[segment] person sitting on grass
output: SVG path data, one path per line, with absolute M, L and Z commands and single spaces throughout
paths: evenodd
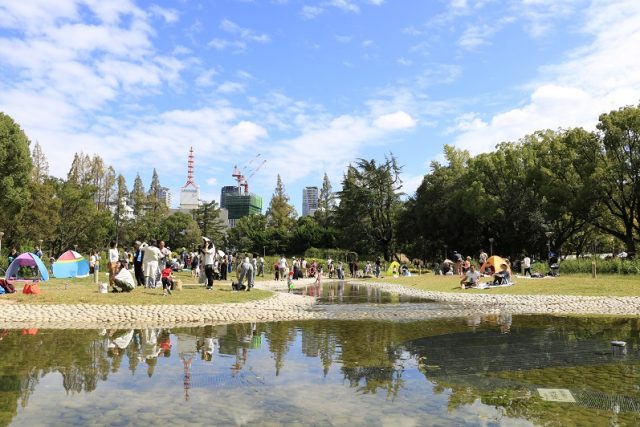
M 163 288 L 163 296 L 166 296 L 167 294 L 171 295 L 171 290 L 173 286 L 173 271 L 169 262 L 161 272 L 161 280 Z
M 114 277 L 114 281 L 113 285 L 112 292 L 128 292 L 132 291 L 135 287 L 135 282 L 131 273 L 128 269 L 124 267 L 124 262 L 120 261 L 117 264 L 117 271 Z
M 478 282 L 480 276 L 478 272 L 476 272 L 474 265 L 470 265 L 467 271 L 460 282 L 461 288 L 464 289 L 477 286 Z
M 511 274 L 509 270 L 508 265 L 504 263 L 500 265 L 501 271 L 495 273 L 494 278 L 493 285 L 498 285 L 507 284 L 511 283 Z

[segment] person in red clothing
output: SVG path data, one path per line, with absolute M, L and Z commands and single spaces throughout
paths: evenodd
M 161 272 L 161 279 L 163 287 L 163 296 L 166 296 L 167 294 L 171 295 L 171 290 L 173 286 L 173 272 L 170 266 L 168 264 Z

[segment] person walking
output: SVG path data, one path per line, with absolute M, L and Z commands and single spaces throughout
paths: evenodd
M 203 247 L 204 257 L 203 264 L 204 264 L 206 279 L 206 290 L 213 290 L 214 274 L 214 266 L 215 250 L 215 246 L 211 240 L 207 237 L 203 237 L 204 243 Z
M 279 261 L 278 269 L 279 271 L 279 280 L 285 280 L 286 278 L 285 274 L 288 267 L 287 261 L 284 255 L 282 255 Z

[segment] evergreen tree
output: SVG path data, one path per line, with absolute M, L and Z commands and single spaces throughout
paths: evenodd
M 276 187 L 266 214 L 269 225 L 277 228 L 280 227 L 288 227 L 292 226 L 297 216 L 294 207 L 289 202 L 289 196 L 287 195 L 280 176 L 278 173 Z
M 32 171 L 32 180 L 38 183 L 42 184 L 49 175 L 49 165 L 45 155 L 39 143 L 36 140 L 32 153 L 33 168 Z
M 323 179 L 323 184 L 319 195 L 318 208 L 314 215 L 319 224 L 324 227 L 328 227 L 330 225 L 333 212 L 335 208 L 335 197 L 333 193 L 331 184 L 327 174 L 325 172 Z
M 125 209 L 127 205 L 129 194 L 124 176 L 120 173 L 117 178 L 117 186 L 114 217 L 116 233 L 115 232 L 117 242 L 122 241 L 123 234 L 123 226 L 127 223 L 126 211 Z
M 209 237 L 211 239 L 217 244 L 223 241 L 226 234 L 226 226 L 220 218 L 220 210 L 215 200 L 210 201 L 212 202 L 205 202 L 193 211 L 192 215 L 198 226 L 201 234 L 203 236 Z
M 139 174 L 137 174 L 134 182 L 132 191 L 130 196 L 133 204 L 134 213 L 137 217 L 141 217 L 144 212 L 146 204 L 146 196 L 143 183 L 141 179 Z
M 29 186 L 33 166 L 29 148 L 30 141 L 16 122 L 7 115 L 0 113 L 0 207 L 0 227 L 6 233 L 5 240 L 8 244 L 12 243 L 15 226 L 15 218 L 30 200 Z

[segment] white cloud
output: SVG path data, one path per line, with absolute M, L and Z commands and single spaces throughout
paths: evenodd
M 213 177 L 212 177 L 205 179 L 206 184 L 210 186 L 213 186 L 217 184 L 217 178 Z
M 313 19 L 320 15 L 324 12 L 324 9 L 320 7 L 314 6 L 310 6 L 306 5 L 301 9 L 300 13 L 304 18 L 309 19 Z
M 629 54 L 636 51 L 640 43 L 640 3 L 630 0 L 617 2 L 599 2 L 584 11 L 585 22 L 581 27 L 585 33 L 593 38 L 592 42 L 569 53 L 565 61 L 542 69 L 540 80 L 530 84 L 531 94 L 523 106 L 496 114 L 485 123 L 476 122 L 477 126 L 465 130 L 454 140 L 457 146 L 469 149 L 474 153 L 491 150 L 498 142 L 516 140 L 534 131 L 549 128 L 581 126 L 593 130 L 600 114 L 625 105 L 636 104 L 640 98 L 640 76 L 637 72 L 640 67 L 640 56 Z M 549 3 L 542 0 L 538 3 Z
M 245 85 L 238 82 L 226 81 L 221 84 L 217 87 L 217 92 L 225 94 L 241 93 L 245 91 Z
M 340 35 L 336 35 L 335 38 L 339 43 L 346 44 L 350 43 L 352 39 L 352 36 Z
M 337 8 L 347 12 L 357 13 L 361 12 L 359 6 L 353 2 L 348 0 L 329 0 L 325 3 L 329 6 Z
M 220 28 L 224 31 L 234 35 L 237 35 L 239 38 L 248 42 L 254 42 L 263 44 L 270 42 L 270 36 L 265 33 L 258 33 L 251 29 L 242 27 L 230 20 L 225 19 L 220 23 Z
M 195 83 L 197 86 L 204 87 L 212 86 L 214 82 L 213 79 L 216 74 L 217 74 L 217 70 L 213 68 L 206 70 L 199 74 L 195 80 Z
M 396 61 L 399 65 L 406 66 L 410 66 L 414 63 L 412 61 L 403 57 L 401 57 L 396 60 Z
M 149 9 L 151 13 L 164 19 L 166 23 L 176 23 L 179 19 L 179 13 L 177 10 L 164 8 L 154 4 L 155 5 L 151 5 Z
M 379 116 L 374 122 L 375 127 L 386 130 L 395 130 L 411 128 L 417 125 L 415 121 L 410 115 L 403 111 L 400 111 L 393 113 Z
M 261 138 L 268 137 L 268 132 L 263 127 L 255 123 L 248 121 L 242 121 L 228 130 L 228 134 L 232 140 L 231 148 L 236 148 L 243 147 Z

